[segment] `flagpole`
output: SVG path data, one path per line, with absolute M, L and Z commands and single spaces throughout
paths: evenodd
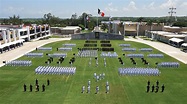
M 97 28 L 98 26 L 98 12 L 97 14 Z

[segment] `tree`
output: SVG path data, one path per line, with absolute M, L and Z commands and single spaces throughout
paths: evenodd
M 153 21 L 151 20 L 150 20 L 146 23 L 149 27 L 150 25 L 150 30 L 152 30 Z
M 77 19 L 77 14 L 75 13 L 76 14 L 72 14 L 71 19 Z
M 183 21 L 179 22 L 175 22 L 172 26 L 185 27 L 187 27 L 187 22 L 181 22 Z
M 91 20 L 88 24 L 88 30 L 93 30 L 95 26 L 95 23 L 92 21 Z
M 101 26 L 101 29 L 105 31 L 108 27 L 107 24 L 103 23 Z
M 141 22 L 139 23 L 143 22 L 144 18 L 145 17 L 139 17 L 137 20 L 137 22 Z
M 11 17 L 10 15 L 9 20 L 9 22 L 13 25 L 21 25 L 22 24 L 22 20 L 20 18 L 18 14 L 18 16 L 14 15 Z
M 52 15 L 51 13 L 47 13 L 49 14 L 44 14 L 44 22 L 48 24 L 49 24 L 50 19 L 51 21 Z

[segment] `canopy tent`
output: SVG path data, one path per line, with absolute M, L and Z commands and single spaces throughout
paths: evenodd
M 177 38 L 172 38 L 170 39 L 169 40 L 169 44 L 175 47 L 180 47 L 183 42 L 184 44 L 184 40 Z
M 177 38 L 173 38 L 169 39 L 169 41 L 176 42 L 177 43 L 185 41 L 184 40 Z
M 187 43 L 184 43 L 180 46 L 187 47 Z

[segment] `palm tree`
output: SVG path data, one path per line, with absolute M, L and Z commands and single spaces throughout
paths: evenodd
M 153 22 L 154 21 L 150 20 L 146 23 L 149 27 L 150 25 L 150 31 L 152 31 Z
M 20 18 L 18 14 L 18 16 L 14 15 L 11 17 L 10 15 L 9 19 L 10 23 L 14 25 L 21 25 L 22 24 L 22 20 Z

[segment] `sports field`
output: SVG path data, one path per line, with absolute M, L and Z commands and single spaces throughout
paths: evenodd
M 61 51 L 57 51 L 56 48 L 62 47 L 62 44 L 67 43 L 75 43 L 77 47 L 73 47 L 73 50 L 67 52 L 67 57 L 64 61 L 60 66 L 69 66 L 69 60 L 73 57 L 73 53 L 77 53 L 79 48 L 83 47 L 85 42 L 84 40 L 71 40 L 69 41 L 65 41 L 57 42 L 45 45 L 45 46 L 49 47 L 53 47 L 53 51 L 36 51 L 39 52 L 43 52 L 45 57 L 39 58 L 31 58 L 23 56 L 18 60 L 32 60 L 33 65 L 29 67 L 27 66 L 5 66 L 0 68 L 0 104 L 186 104 L 187 100 L 187 65 L 184 64 L 169 56 L 154 49 L 153 48 L 153 52 L 138 52 L 140 51 L 132 52 L 123 52 L 119 46 L 119 44 L 131 44 L 131 47 L 138 49 L 143 48 L 152 48 L 144 44 L 127 41 L 117 40 L 111 42 L 112 46 L 115 50 L 120 58 L 121 57 L 125 65 L 123 66 L 119 63 L 118 58 L 106 58 L 107 65 L 104 67 L 103 57 L 102 59 L 100 56 L 101 51 L 98 52 L 98 56 L 99 64 L 97 68 L 93 57 L 91 66 L 89 66 L 89 58 L 81 58 L 75 57 L 75 63 L 72 65 L 76 67 L 76 71 L 75 75 L 36 75 L 34 71 L 36 67 L 41 66 L 46 66 L 45 61 L 49 58 L 44 54 L 49 53 L 64 53 Z M 126 54 L 133 53 L 140 53 L 144 54 L 146 60 L 150 63 L 149 67 L 155 68 L 155 62 L 179 62 L 181 66 L 178 68 L 158 68 L 161 72 L 161 76 L 118 76 L 118 67 L 134 67 L 129 58 L 123 56 L 124 53 Z M 147 80 L 150 80 L 152 86 L 157 80 L 160 82 L 159 86 L 160 88 L 158 93 L 152 92 L 146 93 Z M 35 86 L 34 86 L 36 77 L 39 81 L 39 85 L 46 84 L 46 80 L 49 79 L 50 81 L 50 85 L 46 87 L 46 91 L 44 92 L 40 91 L 35 93 Z M 91 93 L 81 93 L 82 85 L 87 86 L 89 78 L 91 81 Z M 94 71 L 98 74 L 105 73 L 105 78 L 98 82 L 93 78 Z M 164 58 L 148 58 L 147 55 L 151 53 L 160 54 L 164 54 Z M 137 67 L 147 67 L 140 61 L 142 59 L 134 58 L 137 63 Z M 110 86 L 110 91 L 107 95 L 105 92 L 105 86 L 107 80 Z M 57 62 L 59 58 L 54 58 L 54 60 L 49 66 L 57 66 Z M 27 86 L 27 91 L 23 93 L 23 86 L 24 82 Z M 165 86 L 165 91 L 161 94 L 161 86 L 163 83 Z M 29 86 L 32 83 L 34 92 L 29 92 Z M 100 87 L 99 93 L 95 94 L 96 85 Z M 100 47 L 100 43 L 99 39 L 97 43 Z

